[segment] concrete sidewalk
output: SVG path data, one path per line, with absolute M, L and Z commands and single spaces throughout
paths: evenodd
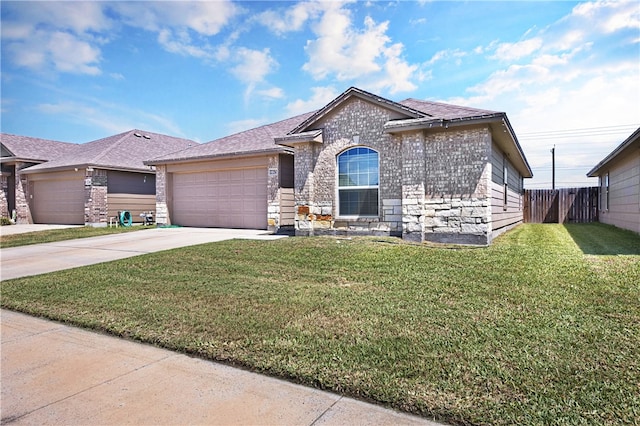
M 2 309 L 1 314 L 1 424 L 130 425 L 359 425 L 438 425 L 430 421 L 334 394 L 187 356 L 154 347 L 79 329 Z
M 153 228 L 139 231 L 41 244 L 0 249 L 0 279 L 4 280 L 56 271 L 121 259 L 154 252 L 236 238 L 247 239 L 271 239 L 286 238 L 283 236 L 270 234 L 264 230 L 224 229 L 215 228 Z

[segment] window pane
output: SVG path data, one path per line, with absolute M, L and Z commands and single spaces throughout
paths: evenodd
M 378 189 L 356 189 L 352 190 L 344 189 L 339 191 L 339 203 L 340 215 L 355 216 L 378 216 Z
M 378 153 L 368 148 L 359 147 L 343 152 L 338 158 L 339 186 L 377 186 L 379 173 L 378 164 Z

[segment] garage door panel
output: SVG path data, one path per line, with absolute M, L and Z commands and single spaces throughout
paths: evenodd
M 84 224 L 84 182 L 80 179 L 66 180 L 43 180 L 33 182 L 33 191 L 31 203 L 33 220 L 35 223 L 52 224 Z
M 222 227 L 239 228 L 265 229 L 267 225 L 267 168 L 252 168 L 248 169 L 222 170 L 193 173 L 177 173 L 173 175 L 173 184 L 172 223 L 184 226 Z

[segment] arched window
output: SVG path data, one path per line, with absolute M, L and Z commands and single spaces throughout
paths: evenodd
M 379 212 L 378 202 L 379 172 L 379 156 L 377 152 L 365 147 L 356 147 L 347 150 L 338 155 L 337 159 L 338 165 L 338 196 L 339 216 L 378 216 Z

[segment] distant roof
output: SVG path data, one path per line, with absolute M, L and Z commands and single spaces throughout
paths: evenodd
M 640 126 L 626 139 L 607 156 L 601 161 L 591 170 L 587 174 L 588 177 L 595 177 L 599 176 L 599 172 L 618 157 L 624 151 L 632 145 L 632 144 L 640 142 Z
M 194 141 L 135 129 L 123 133 L 83 144 L 79 144 L 75 150 L 71 151 L 66 155 L 60 156 L 46 163 L 36 165 L 24 170 L 26 172 L 53 171 L 51 170 L 65 169 L 76 166 L 92 166 L 101 168 L 132 171 L 148 171 L 149 167 L 144 164 L 144 160 L 160 155 L 164 155 L 181 151 L 198 144 Z
M 308 112 L 294 117 L 241 132 L 202 144 L 183 151 L 156 157 L 145 161 L 145 164 L 158 164 L 186 160 L 194 160 L 242 154 L 253 154 L 273 152 L 292 152 L 287 148 L 274 143 L 275 138 L 283 137 L 292 129 L 311 116 L 314 112 Z
M 4 133 L 0 133 L 0 141 L 3 147 L 2 154 L 3 162 L 8 159 L 29 162 L 43 162 L 52 160 L 69 153 L 76 149 L 79 145 L 71 143 L 50 140 L 26 136 L 15 135 Z

